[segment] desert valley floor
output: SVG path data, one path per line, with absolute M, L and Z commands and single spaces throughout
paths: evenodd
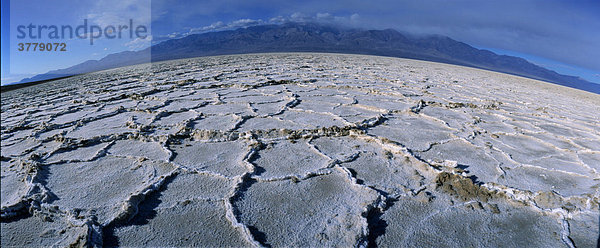
M 466 67 L 394 58 L 355 55 L 298 53 L 294 54 L 257 54 L 196 58 L 129 67 L 88 74 L 2 93 L 1 116 L 1 246 L 193 246 L 214 247 L 281 246 L 462 247 L 596 247 L 599 238 L 600 162 L 600 96 L 539 81 Z

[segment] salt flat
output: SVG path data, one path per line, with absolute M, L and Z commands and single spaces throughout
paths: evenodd
M 1 210 L 2 246 L 226 246 L 230 247 L 261 246 L 499 247 L 596 247 L 598 240 L 600 213 L 600 96 L 535 80 L 464 67 L 404 59 L 355 55 L 298 53 L 292 54 L 260 54 L 208 57 L 164 62 L 148 66 L 134 66 L 84 75 L 2 93 L 1 118 L 2 173 Z

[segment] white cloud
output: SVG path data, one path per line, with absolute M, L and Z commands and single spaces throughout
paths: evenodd
M 234 27 L 243 27 L 257 25 L 264 23 L 261 19 L 256 20 L 250 19 L 241 19 L 232 22 L 227 26 Z
M 185 34 L 200 33 L 210 31 L 219 30 L 225 28 L 227 25 L 220 21 L 216 22 L 211 24 L 212 25 L 196 28 L 192 28 Z M 185 35 L 184 33 L 183 35 Z
M 178 32 L 174 32 L 168 35 L 166 36 L 170 38 L 175 38 L 179 36 L 181 34 Z
M 333 16 L 329 13 L 317 13 L 316 15 L 316 19 L 322 19 L 329 20 L 333 18 Z
M 268 22 L 272 24 L 281 24 L 286 22 L 288 20 L 282 16 L 278 16 L 276 17 L 270 18 Z
M 145 38 L 137 38 L 124 44 L 129 50 L 141 50 L 150 46 L 152 42 L 152 37 L 153 36 L 149 35 Z
M 225 24 L 224 22 L 220 21 L 211 24 L 211 25 L 195 28 L 191 28 L 187 33 L 181 34 L 177 33 L 177 37 L 169 37 L 172 38 L 177 38 L 189 35 L 190 34 L 202 33 L 215 31 L 219 31 L 233 29 L 242 28 L 259 25 L 266 24 L 270 22 L 265 22 L 261 19 L 239 19 Z
M 266 22 L 261 19 L 241 19 L 226 23 L 219 21 L 207 26 L 196 28 L 191 28 L 188 33 L 181 34 L 181 37 L 189 34 L 234 29 L 266 24 L 280 24 L 288 22 L 313 22 L 328 23 L 342 25 L 351 25 L 359 21 L 359 15 L 355 13 L 348 17 L 344 16 L 335 16 L 329 13 L 318 13 L 313 16 L 306 15 L 297 11 L 288 17 L 278 16 L 271 18 Z
M 311 18 L 309 18 L 309 17 L 304 14 L 299 12 L 294 12 L 290 17 L 288 21 L 301 22 L 303 22 Z
M 271 18 L 267 21 L 263 21 L 262 19 L 240 19 L 227 23 L 220 21 L 215 22 L 207 26 L 191 28 L 186 32 L 182 33 L 176 32 L 167 35 L 159 36 L 154 39 L 155 42 L 159 42 L 170 39 L 176 39 L 184 37 L 191 34 L 196 34 L 210 32 L 229 30 L 254 26 L 268 24 L 282 24 L 288 22 L 312 22 L 325 23 L 334 25 L 351 26 L 357 24 L 359 21 L 359 15 L 355 13 L 349 16 L 335 16 L 329 13 L 318 13 L 312 16 L 297 12 L 287 17 L 282 16 L 278 16 Z

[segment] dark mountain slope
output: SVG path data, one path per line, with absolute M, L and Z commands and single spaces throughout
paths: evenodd
M 521 58 L 496 54 L 486 50 L 477 49 L 469 45 L 444 36 L 435 35 L 418 37 L 408 36 L 392 29 L 380 30 L 368 30 L 346 29 L 311 23 L 290 23 L 281 25 L 263 25 L 233 30 L 190 35 L 180 39 L 168 40 L 141 51 L 111 54 L 100 60 L 91 60 L 65 69 L 53 71 L 22 80 L 21 83 L 44 80 L 147 62 L 151 51 L 151 61 L 157 61 L 215 55 L 268 52 L 324 52 L 362 54 L 409 58 L 469 66 L 533 78 L 600 94 L 600 84 L 595 84 L 573 76 L 562 75 L 550 70 L 535 65 Z

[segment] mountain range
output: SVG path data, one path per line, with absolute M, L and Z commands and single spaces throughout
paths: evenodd
M 551 70 L 536 65 L 518 57 L 496 54 L 487 50 L 478 49 L 445 36 L 436 35 L 418 36 L 405 34 L 392 29 L 376 30 L 350 29 L 314 23 L 287 23 L 278 25 L 263 25 L 231 30 L 189 35 L 183 38 L 167 40 L 140 51 L 127 51 L 108 55 L 100 60 L 90 60 L 65 69 L 56 70 L 24 79 L 18 83 L 28 83 L 42 81 L 96 71 L 149 62 L 149 53 L 152 62 L 193 57 L 219 55 L 250 53 L 285 52 L 319 52 L 364 54 L 406 58 L 468 66 L 532 78 L 600 94 L 600 84 L 592 83 L 578 77 L 559 74 Z

